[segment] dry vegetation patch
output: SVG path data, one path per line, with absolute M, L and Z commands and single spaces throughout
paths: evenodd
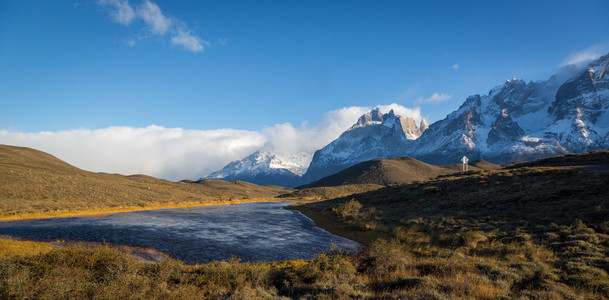
M 477 171 L 441 176 L 430 180 L 372 190 L 340 198 L 303 204 L 293 208 L 307 214 L 321 227 L 367 245 L 360 253 L 329 252 L 321 254 L 309 261 L 300 260 L 270 263 L 243 263 L 236 259 L 191 267 L 167 257 L 149 264 L 113 248 L 67 247 L 20 256 L 0 256 L 0 299 L 59 298 L 272 299 L 603 299 L 609 299 L 609 173 L 605 168 L 529 166 L 521 168 Z M 136 177 L 133 182 L 152 184 L 147 177 Z
M 108 210 L 112 212 L 154 207 L 166 207 L 174 205 L 236 202 L 261 198 L 270 198 L 293 191 L 293 190 L 275 186 L 260 186 L 243 182 L 227 182 L 216 180 L 196 182 L 172 182 L 142 175 L 125 176 L 116 174 L 94 173 L 78 169 L 50 155 L 33 149 L 0 145 L 0 219 L 17 219 L 27 217 L 38 217 L 70 214 L 74 212 L 84 213 Z

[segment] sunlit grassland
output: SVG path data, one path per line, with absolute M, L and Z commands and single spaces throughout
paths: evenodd
M 554 167 L 544 162 L 543 166 L 525 165 L 514 169 L 478 171 L 448 175 L 409 184 L 370 189 L 346 196 L 359 187 L 307 191 L 308 197 L 294 208 L 312 218 L 318 226 L 366 245 L 359 253 L 330 252 L 320 254 L 314 259 L 267 263 L 243 263 L 235 259 L 191 266 L 167 257 L 149 263 L 113 247 L 53 247 L 47 244 L 8 241 L 5 255 L 0 255 L 0 299 L 78 298 L 116 299 L 129 298 L 164 299 L 524 299 L 609 299 L 609 171 L 606 167 Z M 169 193 L 181 193 L 173 184 L 199 189 L 194 183 L 156 182 L 148 177 L 137 177 L 119 179 L 121 186 L 130 180 L 140 182 L 126 190 L 143 189 L 156 193 L 166 186 Z M 235 192 L 212 200 L 209 204 L 251 200 L 251 187 L 238 183 L 234 183 Z M 156 203 L 150 198 L 143 205 L 191 205 L 184 198 L 171 203 Z M 568 160 L 584 158 L 584 164 L 598 163 L 598 159 L 585 156 L 570 156 Z M 58 198 L 62 208 L 82 209 Z M 51 206 L 42 205 L 36 212 L 52 212 Z M 325 200 L 331 193 L 340 193 L 343 197 Z M 220 183 L 225 192 L 233 186 Z
M 244 182 L 227 182 L 216 180 L 208 180 L 196 182 L 173 182 L 142 175 L 125 176 L 116 174 L 94 173 L 78 169 L 50 155 L 32 149 L 0 145 L 0 220 L 14 220 L 34 218 L 101 214 L 148 209 L 262 201 L 294 190 L 273 186 L 260 186 Z
M 50 251 L 57 247 L 48 243 L 42 242 L 26 241 L 22 241 L 11 239 L 6 239 L 0 238 L 0 256 L 5 255 L 30 255 L 42 253 Z

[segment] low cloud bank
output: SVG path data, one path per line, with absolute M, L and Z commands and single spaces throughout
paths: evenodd
M 123 127 L 111 127 L 93 130 L 87 129 L 53 132 L 24 133 L 0 130 L 0 144 L 4 144 L 29 147 L 49 153 L 79 168 L 90 171 L 126 174 L 143 174 L 175 181 L 185 179 L 196 179 L 220 169 L 230 162 L 241 159 L 263 147 L 267 147 L 274 151 L 287 155 L 305 152 L 310 154 L 326 145 L 355 123 L 358 117 L 371 110 L 371 107 L 347 107 L 326 113 L 322 118 L 310 124 L 305 122 L 296 127 L 289 123 L 285 123 L 267 127 L 261 132 L 231 129 L 205 130 L 189 130 L 151 125 L 143 128 Z M 398 114 L 412 117 L 419 122 L 421 118 L 419 108 L 411 109 L 395 104 L 380 106 L 381 111 L 385 113 L 392 109 Z
M 227 162 L 249 154 L 263 145 L 266 140 L 265 136 L 257 132 L 230 129 L 212 130 L 186 130 L 178 128 L 166 128 L 158 126 L 149 126 L 144 128 L 120 127 L 112 127 L 94 130 L 76 130 L 55 132 L 24 133 L 0 131 L 0 143 L 5 144 L 29 147 L 49 153 L 75 166 L 90 171 L 126 174 L 144 174 L 171 180 L 194 179 L 220 168 Z

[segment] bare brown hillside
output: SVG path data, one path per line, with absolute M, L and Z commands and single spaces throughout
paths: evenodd
M 9 215 L 40 212 L 94 210 L 98 209 L 121 207 L 142 207 L 175 203 L 212 202 L 273 197 L 293 191 L 293 190 L 275 186 L 262 186 L 241 182 L 206 181 L 197 183 L 179 182 L 178 183 L 143 175 L 126 176 L 117 174 L 95 173 L 82 170 L 68 164 L 47 153 L 28 148 L 0 145 L 0 215 Z
M 462 165 L 458 164 L 439 166 L 428 164 L 410 157 L 398 157 L 387 159 L 376 159 L 360 163 L 335 174 L 323 178 L 310 184 L 299 187 L 300 188 L 322 187 L 357 184 L 371 184 L 384 186 L 409 183 L 415 181 L 425 180 L 442 175 L 457 173 L 462 171 Z M 474 171 L 484 169 L 495 169 L 501 167 L 485 161 L 478 161 L 470 164 L 469 170 Z

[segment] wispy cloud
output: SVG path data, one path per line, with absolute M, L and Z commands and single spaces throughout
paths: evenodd
M 205 46 L 209 45 L 209 43 L 192 34 L 191 31 L 185 28 L 178 28 L 175 34 L 171 38 L 171 43 L 174 45 L 180 46 L 189 51 L 194 52 L 198 52 L 203 50 Z
M 124 41 L 126 42 L 125 43 L 131 48 L 135 46 L 136 42 L 134 39 L 128 39 Z
M 134 9 L 129 5 L 128 0 L 99 0 L 99 4 L 103 6 L 108 6 L 112 8 L 110 15 L 111 19 L 116 22 L 128 26 L 136 17 Z
M 170 40 L 172 45 L 179 46 L 185 50 L 192 52 L 201 52 L 209 43 L 193 33 L 184 23 L 172 17 L 166 16 L 158 5 L 148 0 L 144 0 L 141 4 L 134 8 L 127 0 L 98 0 L 99 5 L 109 8 L 109 12 L 111 19 L 115 22 L 128 26 L 136 20 L 141 20 L 150 34 L 160 36 L 169 35 Z
M 220 38 L 219 37 L 218 42 L 221 46 L 226 46 L 228 42 L 229 39 L 227 38 Z
M 588 48 L 571 54 L 563 61 L 563 65 L 579 65 L 588 62 L 597 58 L 606 53 L 606 49 L 603 49 L 599 46 L 592 46 Z
M 166 17 L 162 12 L 158 5 L 157 5 L 147 0 L 137 7 L 137 16 L 141 18 L 145 23 L 148 27 L 151 32 L 155 34 L 162 35 L 166 34 L 170 27 L 174 21 L 170 18 Z
M 460 67 L 460 65 L 458 64 L 454 64 L 452 67 L 452 69 L 459 69 Z
M 448 95 L 443 93 L 434 93 L 429 97 L 427 98 L 419 97 L 415 102 L 420 104 L 425 103 L 439 103 L 445 101 L 446 101 L 452 98 L 452 95 Z
M 99 129 L 84 129 L 53 132 L 44 132 L 28 133 L 0 130 L 0 144 L 4 144 L 29 147 L 47 152 L 75 166 L 90 171 L 126 174 L 144 174 L 171 180 L 197 179 L 220 169 L 230 162 L 241 159 L 263 147 L 268 147 L 273 151 L 287 155 L 306 152 L 311 157 L 314 152 L 329 143 L 354 124 L 361 115 L 373 108 L 354 106 L 330 111 L 321 118 L 311 123 L 305 122 L 296 127 L 289 123 L 285 123 L 267 127 L 260 132 L 234 129 L 206 130 L 187 130 L 179 128 L 167 128 L 153 125 L 146 127 L 111 127 Z M 398 114 L 421 120 L 419 108 L 411 109 L 395 104 L 380 106 L 381 111 L 385 113 L 392 109 Z

